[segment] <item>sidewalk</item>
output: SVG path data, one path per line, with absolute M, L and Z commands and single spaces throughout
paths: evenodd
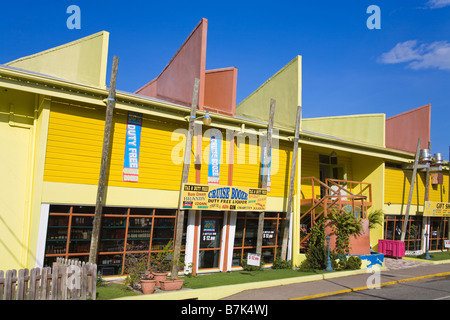
M 225 298 L 222 300 L 303 300 L 342 293 L 361 290 L 368 289 L 368 285 L 372 285 L 376 283 L 367 280 L 375 273 L 369 272 L 362 273 L 339 277 L 333 277 L 327 276 L 325 279 L 297 284 L 286 285 L 281 287 L 274 287 L 265 289 L 249 290 Z M 395 259 L 385 258 L 385 268 L 380 273 L 380 286 L 390 285 L 401 282 L 416 280 L 429 277 L 450 275 L 450 262 L 438 264 L 406 259 Z
M 367 280 L 374 274 L 365 270 L 355 270 L 301 277 L 259 282 L 200 289 L 183 289 L 178 291 L 122 298 L 116 300 L 183 300 L 187 299 L 204 300 L 299 300 L 306 299 L 358 290 L 367 289 Z M 407 259 L 395 259 L 385 258 L 385 266 L 380 273 L 380 285 L 387 285 L 405 281 L 410 281 L 428 277 L 450 275 L 450 260 L 445 263 L 437 264 Z

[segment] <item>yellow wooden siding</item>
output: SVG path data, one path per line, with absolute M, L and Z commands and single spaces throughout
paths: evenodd
M 260 180 L 261 178 L 260 173 L 261 160 L 260 158 L 261 150 L 257 142 L 251 144 L 250 139 L 246 138 L 245 143 L 239 143 L 237 138 L 235 141 L 234 163 L 233 168 L 233 185 L 237 186 L 260 187 Z
M 448 192 L 449 184 L 449 178 L 448 174 L 444 174 L 443 177 L 443 184 L 430 185 L 429 199 L 430 201 L 441 202 L 449 202 L 449 196 Z
M 261 183 L 261 148 L 258 144 L 249 143 L 249 139 L 246 139 L 246 143 L 236 143 L 235 146 L 234 165 L 233 170 L 233 185 L 240 186 L 260 187 Z M 289 185 L 290 165 L 292 145 L 286 142 L 280 141 L 278 147 L 274 145 L 272 152 L 271 182 L 269 196 L 276 197 L 287 197 Z
M 316 177 L 318 180 L 320 176 L 319 171 L 319 154 L 316 152 L 310 150 L 302 149 L 301 168 L 302 166 L 301 173 L 301 177 Z M 301 184 L 301 199 L 312 199 L 312 186 L 311 179 L 302 179 Z M 315 197 L 320 196 L 320 186 L 315 183 L 314 190 Z
M 271 178 L 271 187 L 269 195 L 276 197 L 288 197 L 289 184 L 290 174 L 290 170 L 292 154 L 292 143 L 285 142 L 283 141 L 279 141 L 279 148 L 272 151 L 273 156 L 272 159 L 272 164 L 273 168 Z M 294 193 L 295 195 L 295 188 Z
M 403 170 L 394 168 L 385 168 L 385 203 L 400 204 L 407 204 L 410 190 L 411 175 L 411 171 L 404 172 Z M 442 185 L 432 185 L 430 178 L 429 195 L 429 201 L 448 202 L 448 174 L 444 174 L 444 181 Z M 425 189 L 425 173 L 418 173 L 416 179 L 412 200 L 412 205 L 421 205 L 424 203 Z
M 72 106 L 58 103 L 53 103 L 51 108 L 45 170 L 44 181 L 90 184 L 97 185 L 100 167 L 104 128 L 104 109 Z M 122 181 L 122 172 L 125 147 L 127 113 L 117 110 L 114 114 L 111 151 L 110 169 L 107 178 L 107 185 L 114 186 L 174 190 L 179 190 L 181 181 L 182 164 L 175 164 L 172 160 L 172 153 L 174 148 L 184 140 L 178 140 L 172 141 L 172 134 L 176 129 L 183 128 L 184 123 L 169 122 L 162 119 L 154 119 L 144 115 L 142 127 L 139 166 L 139 182 L 135 183 Z

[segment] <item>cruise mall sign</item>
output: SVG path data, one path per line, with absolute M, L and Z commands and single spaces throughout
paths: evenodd
M 245 187 L 212 185 L 194 184 L 187 184 L 189 183 L 183 185 L 183 189 L 180 206 L 180 209 L 191 210 L 207 210 L 230 211 L 265 211 L 266 209 L 267 189 Z

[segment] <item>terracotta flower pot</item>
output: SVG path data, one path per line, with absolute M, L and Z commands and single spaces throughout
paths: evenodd
M 156 284 L 156 280 L 142 280 L 140 281 L 141 285 L 141 288 L 143 293 L 146 294 L 150 294 L 154 292 Z
M 156 279 L 156 286 L 160 286 L 160 281 L 168 279 L 167 278 L 168 273 L 166 272 L 152 272 L 153 278 L 155 281 Z
M 181 289 L 184 282 L 184 279 L 179 279 L 171 280 L 173 279 L 168 279 L 166 280 L 160 281 L 160 286 L 161 290 L 165 291 L 174 290 L 179 290 Z

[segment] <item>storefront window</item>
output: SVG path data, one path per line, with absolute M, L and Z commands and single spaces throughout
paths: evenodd
M 258 220 L 259 213 L 238 213 L 237 217 L 235 233 L 235 237 L 232 260 L 232 266 L 240 266 L 242 260 L 247 258 L 247 253 L 255 253 L 257 242 Z M 285 217 L 285 213 L 276 213 L 270 212 L 265 214 L 263 233 L 262 256 L 263 263 L 272 263 L 277 255 L 281 245 L 280 237 L 281 233 L 281 223 Z
M 412 251 L 420 250 L 421 246 L 422 222 L 423 216 L 409 216 L 408 220 L 408 224 L 405 237 L 405 250 Z M 404 216 L 396 215 L 385 215 L 384 234 L 384 239 L 389 240 L 401 240 L 402 227 L 404 222 Z
M 429 250 L 440 250 L 444 249 L 444 240 L 448 239 L 448 217 L 430 217 L 429 244 Z M 422 247 L 422 242 L 423 216 L 410 216 L 408 220 L 408 225 L 405 237 L 405 250 L 414 251 L 420 250 Z M 404 220 L 404 216 L 396 215 L 385 215 L 385 239 L 392 240 L 400 240 L 402 227 Z
M 176 209 L 168 209 L 137 208 L 115 207 L 103 207 L 103 213 L 97 262 L 99 271 L 104 275 L 114 275 L 123 274 L 126 257 L 132 254 L 143 254 L 149 257 L 152 252 L 157 252 L 162 249 L 174 238 L 176 218 Z M 44 266 L 51 266 L 57 257 L 61 257 L 88 262 L 95 207 L 91 206 L 69 206 L 51 205 L 48 225 Z M 184 251 L 187 223 L 187 217 L 185 217 L 182 245 Z
M 448 230 L 447 232 L 448 224 L 448 217 L 431 217 L 430 220 L 430 237 L 429 241 L 430 245 L 429 250 L 441 250 L 445 249 L 444 240 L 448 240 Z

